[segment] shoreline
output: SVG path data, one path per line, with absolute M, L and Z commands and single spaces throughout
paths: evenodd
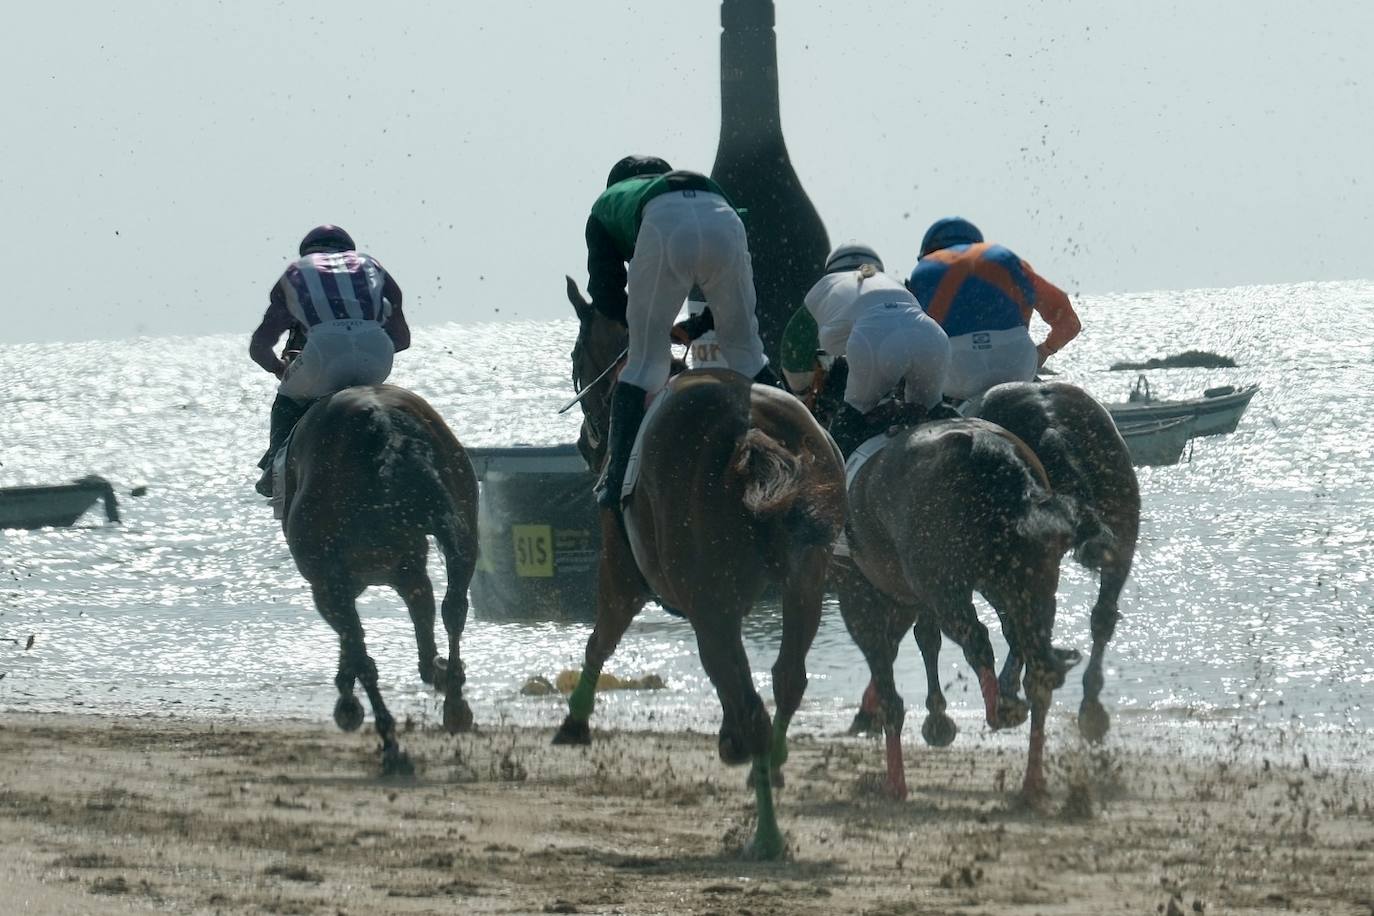
M 344 734 L 324 722 L 9 712 L 0 718 L 0 819 L 7 855 L 0 858 L 0 885 L 22 913 L 138 912 L 379 914 L 432 912 L 509 913 L 1016 913 L 1197 912 L 1374 914 L 1374 771 L 1190 757 L 1115 747 L 1092 749 L 1057 731 L 1046 756 L 1050 798 L 1032 807 L 1017 795 L 1025 750 L 964 745 L 928 750 L 909 724 L 905 744 L 911 799 L 895 804 L 874 791 L 883 770 L 878 741 L 798 735 L 778 798 L 778 817 L 790 851 L 782 863 L 754 863 L 739 858 L 752 822 L 752 796 L 744 787 L 746 771 L 717 761 L 713 736 L 686 732 L 596 731 L 590 749 L 550 747 L 551 730 L 502 726 L 455 738 L 422 724 L 400 735 L 418 770 L 414 779 L 380 779 L 374 732 Z

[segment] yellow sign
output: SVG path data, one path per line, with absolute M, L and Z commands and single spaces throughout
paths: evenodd
M 552 543 L 552 530 L 550 525 L 515 525 L 511 526 L 515 560 L 515 571 L 518 577 L 534 577 L 549 578 L 554 576 L 554 557 Z

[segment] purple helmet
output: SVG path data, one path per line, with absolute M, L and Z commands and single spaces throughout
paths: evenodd
M 302 240 L 299 247 L 299 253 L 302 257 L 315 252 L 338 252 L 355 250 L 356 246 L 350 235 L 343 229 L 334 225 L 325 224 L 316 227 L 309 231 Z

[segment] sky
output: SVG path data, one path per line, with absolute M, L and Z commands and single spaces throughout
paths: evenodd
M 53 0 L 7 10 L 7 54 L 1 58 L 0 231 L 11 293 L 0 343 L 236 332 L 248 337 L 266 305 L 267 293 L 307 229 L 321 221 L 341 224 L 400 281 L 411 324 L 569 317 L 562 275 L 585 281 L 584 222 L 611 163 L 629 152 L 659 154 L 678 167 L 710 172 L 719 129 L 719 4 L 710 0 L 423 2 L 305 4 L 251 0 L 123 3 Z M 782 118 L 793 163 L 835 242 L 854 237 L 874 245 L 895 275 L 910 271 L 924 227 L 940 216 L 961 213 L 1073 294 L 1374 277 L 1374 177 L 1371 173 L 1374 5 L 1362 0 L 1294 4 L 1267 0 L 1052 0 L 974 4 L 776 0 Z

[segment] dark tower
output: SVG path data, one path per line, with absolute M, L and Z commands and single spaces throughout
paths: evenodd
M 811 285 L 820 276 L 830 247 L 825 227 L 801 185 L 788 156 L 781 128 L 774 7 L 772 0 L 722 0 L 721 85 L 722 112 L 720 137 L 712 174 L 737 207 L 744 208 L 758 297 L 757 312 L 761 336 L 770 359 L 776 366 L 783 328 Z

